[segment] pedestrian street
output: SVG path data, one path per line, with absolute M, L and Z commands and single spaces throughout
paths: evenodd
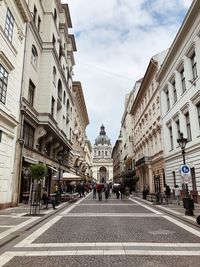
M 116 199 L 115 194 L 107 200 L 103 197 L 103 201 L 93 200 L 91 193 L 57 212 L 53 216 L 37 225 L 8 244 L 1 248 L 0 261 L 0 266 L 10 267 L 39 266 L 49 267 L 58 266 L 73 266 L 77 267 L 86 266 L 116 266 L 120 267 L 127 266 L 133 266 L 144 267 L 153 266 L 157 267 L 178 266 L 178 267 L 191 266 L 195 267 L 199 266 L 200 256 L 200 235 L 199 226 L 188 223 L 180 218 L 174 216 L 177 212 L 169 214 L 170 205 L 164 207 L 154 205 L 137 197 L 132 196 L 128 199 Z

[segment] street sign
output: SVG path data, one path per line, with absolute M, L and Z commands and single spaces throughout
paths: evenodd
M 181 171 L 181 175 L 183 179 L 183 183 L 189 183 L 190 181 L 191 174 L 190 167 L 189 165 L 185 164 L 183 166 L 182 164 L 180 169 Z

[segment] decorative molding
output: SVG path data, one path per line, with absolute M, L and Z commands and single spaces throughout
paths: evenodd
M 21 28 L 18 28 L 18 39 L 22 42 L 25 36 Z
M 179 111 L 175 113 L 172 117 L 175 122 L 178 121 L 179 117 Z
M 183 107 L 180 108 L 181 112 L 184 114 L 186 114 L 189 110 L 189 102 L 188 102 L 186 103 L 185 103 Z
M 199 91 L 194 95 L 190 98 L 190 99 L 194 105 L 196 105 L 200 103 L 200 91 Z
M 5 67 L 8 72 L 12 71 L 14 68 L 14 67 L 10 61 L 4 53 L 3 51 L 0 51 L 0 61 L 4 67 Z

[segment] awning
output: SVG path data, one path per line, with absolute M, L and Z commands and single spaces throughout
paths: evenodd
M 77 175 L 72 173 L 64 172 L 62 176 L 62 179 L 67 180 L 76 181 L 80 181 L 81 179 L 81 177 Z
M 29 162 L 27 163 L 37 164 L 38 162 L 39 161 L 35 159 L 30 157 L 24 156 L 24 161 Z
M 55 172 L 59 171 L 58 170 L 49 165 L 46 166 Z

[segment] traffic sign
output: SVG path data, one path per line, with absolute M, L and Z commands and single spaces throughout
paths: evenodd
M 184 183 L 189 183 L 190 181 L 190 179 L 189 179 L 191 176 L 190 166 L 187 164 L 183 164 L 185 165 L 181 165 L 180 171 L 181 169 L 181 175 L 183 179 Z

